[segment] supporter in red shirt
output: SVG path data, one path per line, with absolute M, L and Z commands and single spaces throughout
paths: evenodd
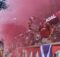
M 58 14 L 57 15 L 53 15 L 50 17 L 46 19 L 46 23 L 44 24 L 43 29 L 42 27 L 40 33 L 42 38 L 48 38 L 49 39 L 50 38 L 51 40 L 51 35 L 53 34 L 55 27 L 55 25 L 59 23 L 59 19 Z

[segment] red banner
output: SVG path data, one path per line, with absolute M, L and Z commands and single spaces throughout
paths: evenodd
M 60 49 L 60 45 L 53 45 L 52 48 L 52 57 L 60 56 L 59 55 L 60 51 L 59 53 Z
M 30 48 L 26 48 L 25 51 L 25 57 L 40 57 L 40 48 L 38 47 L 34 47 L 32 48 L 31 46 Z

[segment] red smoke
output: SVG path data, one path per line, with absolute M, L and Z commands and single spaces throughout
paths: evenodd
M 12 23 L 10 24 L 5 24 L 4 27 L 4 31 L 6 35 L 15 36 L 21 33 L 26 31 L 26 28 L 24 26 L 20 25 L 16 25 Z

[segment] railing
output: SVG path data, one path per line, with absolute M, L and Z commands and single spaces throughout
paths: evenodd
M 25 47 L 19 47 L 15 49 L 12 53 L 10 53 L 9 57 L 40 57 L 41 53 L 41 46 L 48 46 L 51 45 L 51 48 L 49 46 L 49 48 L 47 47 L 46 49 L 50 50 L 48 49 L 50 48 L 50 49 L 52 56 L 53 57 L 54 57 L 56 52 L 59 51 L 60 51 L 60 42 L 58 42 L 54 43 L 46 44 L 36 45 Z M 47 50 L 45 50 L 45 51 L 46 51 Z M 48 51 L 48 52 L 49 52 L 50 51 Z M 44 54 L 44 53 L 43 52 L 43 54 Z

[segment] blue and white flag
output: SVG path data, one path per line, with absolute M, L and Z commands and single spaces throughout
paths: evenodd
M 40 48 L 40 57 L 52 57 L 52 49 L 50 44 L 45 44 L 47 45 L 41 45 Z

